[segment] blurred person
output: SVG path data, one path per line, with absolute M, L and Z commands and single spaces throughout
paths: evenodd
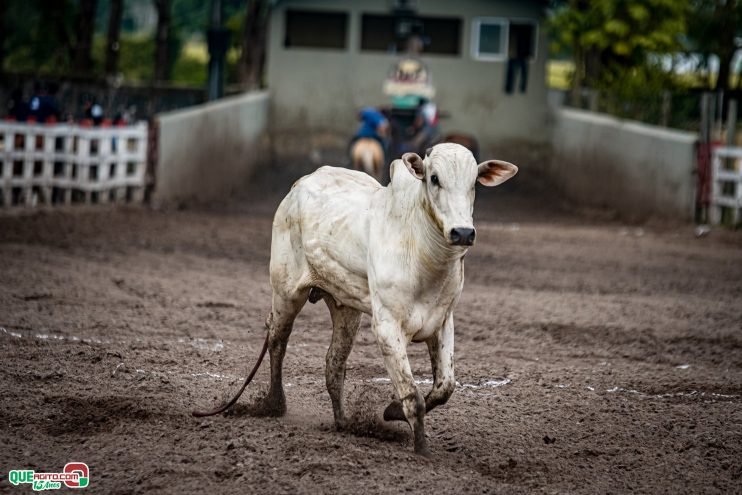
M 365 107 L 359 111 L 358 116 L 361 124 L 349 145 L 349 153 L 352 165 L 358 170 L 364 170 L 370 175 L 381 181 L 384 167 L 386 162 L 388 141 L 390 130 L 389 122 L 382 112 L 372 107 Z
M 439 116 L 436 104 L 429 100 L 422 98 L 418 107 L 412 129 L 412 136 L 410 140 L 410 150 L 414 151 L 423 156 L 426 149 L 432 145 L 438 135 L 438 124 Z
M 103 120 L 103 115 L 104 117 L 102 106 L 92 97 L 85 100 L 83 109 L 84 111 L 84 118 L 92 121 L 94 126 L 100 126 Z
M 389 122 L 382 112 L 372 107 L 365 107 L 359 112 L 358 117 L 362 122 L 351 141 L 351 145 L 357 140 L 361 138 L 369 138 L 374 139 L 379 142 L 383 149 L 386 149 L 386 142 L 389 132 Z
M 53 93 L 48 91 L 46 85 L 39 83 L 34 83 L 34 94 L 29 103 L 29 117 L 41 123 L 50 122 L 55 122 L 59 120 L 61 116 L 59 106 Z
M 23 91 L 19 88 L 17 88 L 12 91 L 10 99 L 8 103 L 8 116 L 14 120 L 20 122 L 24 122 L 27 120 L 30 110 L 29 105 L 23 97 Z

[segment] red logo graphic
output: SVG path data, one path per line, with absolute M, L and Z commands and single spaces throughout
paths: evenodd
M 79 462 L 69 462 L 64 467 L 64 473 L 75 473 L 79 475 L 79 479 L 75 481 L 69 480 L 65 480 L 64 483 L 67 487 L 74 488 L 83 488 L 87 486 L 89 482 L 89 469 L 87 464 Z

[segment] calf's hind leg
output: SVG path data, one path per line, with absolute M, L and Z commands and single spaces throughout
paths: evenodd
M 346 306 L 338 306 L 335 300 L 329 295 L 325 293 L 324 298 L 330 311 L 333 327 L 332 341 L 326 356 L 326 384 L 332 403 L 336 429 L 340 430 L 345 427 L 347 420 L 344 409 L 343 400 L 343 387 L 345 378 L 346 362 L 351 350 L 360 325 L 361 312 Z
M 305 289 L 288 296 L 279 295 L 274 290 L 272 311 L 267 322 L 269 334 L 269 349 L 271 368 L 271 377 L 269 391 L 264 403 L 264 413 L 273 416 L 281 416 L 285 414 L 286 408 L 285 396 L 282 381 L 282 365 L 289 337 L 291 333 L 295 318 L 307 301 L 309 290 Z

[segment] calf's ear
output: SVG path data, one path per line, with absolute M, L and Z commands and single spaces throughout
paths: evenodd
M 497 160 L 489 160 L 478 165 L 478 181 L 482 184 L 490 187 L 499 185 L 512 177 L 518 172 L 518 167 L 508 162 Z
M 407 168 L 412 175 L 416 178 L 420 180 L 424 179 L 424 167 L 423 160 L 417 153 L 409 152 L 402 155 L 402 159 Z

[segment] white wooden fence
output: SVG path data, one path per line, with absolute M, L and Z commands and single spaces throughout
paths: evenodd
M 10 122 L 0 122 L 0 207 L 23 206 L 34 206 L 38 204 L 98 203 L 109 202 L 141 202 L 144 197 L 146 175 L 148 127 L 146 123 L 122 127 L 83 127 L 72 124 L 29 124 Z
M 713 149 L 712 168 L 711 211 L 711 222 L 717 224 L 722 222 L 723 209 L 728 208 L 731 212 L 730 222 L 734 227 L 742 221 L 742 148 L 732 147 L 719 147 Z

